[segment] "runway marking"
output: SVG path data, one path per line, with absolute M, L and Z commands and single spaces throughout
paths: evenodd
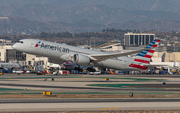
M 110 108 L 100 109 L 101 110 L 106 110 L 119 108 L 120 107 L 114 107 Z

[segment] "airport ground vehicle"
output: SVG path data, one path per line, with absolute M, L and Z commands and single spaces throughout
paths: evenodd
M 4 74 L 3 70 L 0 70 L 0 75 L 4 75 Z
M 37 75 L 45 75 L 46 71 L 39 71 L 38 70 Z
M 31 70 L 27 70 L 25 71 L 27 74 L 31 73 Z
M 12 73 L 17 74 L 21 74 L 25 72 L 22 70 L 13 70 Z
M 101 74 L 101 71 L 97 71 L 93 72 L 89 72 L 90 75 L 97 75 Z
M 169 74 L 168 71 L 159 71 L 159 74 Z

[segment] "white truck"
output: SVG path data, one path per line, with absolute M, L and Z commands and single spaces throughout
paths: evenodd
M 97 71 L 93 72 L 89 72 L 90 75 L 100 75 L 101 73 L 101 71 Z

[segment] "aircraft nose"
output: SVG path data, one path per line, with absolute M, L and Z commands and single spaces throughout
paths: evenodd
M 18 48 L 17 47 L 16 43 L 14 44 L 13 44 L 12 48 L 13 46 L 13 50 L 14 49 Z
M 24 45 L 20 43 L 16 43 L 12 45 L 12 48 L 18 51 L 23 51 L 24 49 Z

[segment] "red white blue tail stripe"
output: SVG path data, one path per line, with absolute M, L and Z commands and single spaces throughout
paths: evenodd
M 146 70 L 148 67 L 143 66 L 146 65 L 150 63 L 150 60 L 153 55 L 153 53 L 154 53 L 156 48 L 158 45 L 160 41 L 159 39 L 156 39 L 145 48 L 149 48 L 150 49 L 141 52 L 137 54 L 135 58 L 134 57 L 134 62 L 129 65 L 129 67 L 133 68 Z

